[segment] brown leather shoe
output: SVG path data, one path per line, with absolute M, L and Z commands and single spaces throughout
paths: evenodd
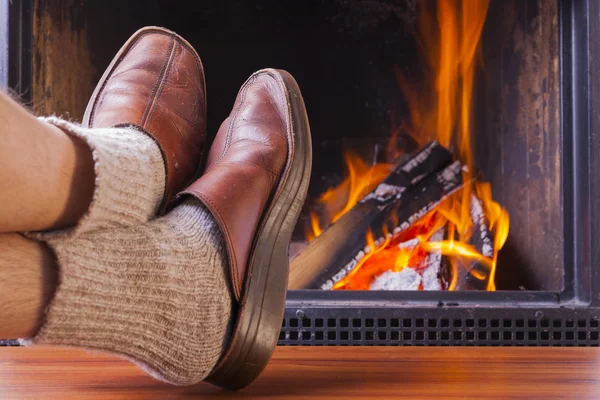
M 254 73 L 240 90 L 231 114 L 220 127 L 209 153 L 205 174 L 182 193 L 194 196 L 204 203 L 218 222 L 226 240 L 233 290 L 238 300 L 237 319 L 228 348 L 207 381 L 228 389 L 240 389 L 251 383 L 261 372 L 268 362 L 276 345 L 283 316 L 289 269 L 288 250 L 290 238 L 306 196 L 310 175 L 312 156 L 309 123 L 300 90 L 294 78 L 286 71 L 267 69 Z
M 136 32 L 125 44 L 117 54 L 100 80 L 90 100 L 84 115 L 83 126 L 92 127 L 135 126 L 154 138 L 161 149 L 166 166 L 166 183 L 162 211 L 169 205 L 177 193 L 186 187 L 194 179 L 201 163 L 206 135 L 206 98 L 203 66 L 199 56 L 189 43 L 173 32 L 157 27 L 146 27 Z

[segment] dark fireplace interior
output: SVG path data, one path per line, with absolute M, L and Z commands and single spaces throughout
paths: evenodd
M 394 0 L 281 2 L 272 0 L 209 2 L 198 3 L 159 1 L 144 2 L 144 7 L 136 7 L 137 2 L 111 2 L 110 13 L 106 12 L 106 3 L 63 1 L 66 7 L 56 7 L 41 1 L 37 2 L 34 27 L 40 36 L 34 39 L 34 71 L 33 104 L 40 112 L 49 111 L 80 117 L 88 94 L 120 45 L 138 27 L 149 24 L 163 25 L 177 31 L 195 46 L 202 58 L 206 70 L 210 132 L 215 132 L 228 113 L 239 86 L 255 70 L 266 67 L 283 68 L 293 74 L 302 88 L 312 128 L 314 160 L 308 203 L 346 176 L 343 153 L 347 149 L 357 151 L 367 160 L 373 160 L 387 143 L 393 131 L 408 118 L 409 111 L 396 76 L 398 71 L 408 80 L 418 82 L 423 79 L 423 61 L 415 35 L 417 0 Z M 563 235 L 561 211 L 561 173 L 558 2 L 512 1 L 491 1 L 482 35 L 481 53 L 475 80 L 473 135 L 475 165 L 492 185 L 494 199 L 507 209 L 511 218 L 510 233 L 506 244 L 499 254 L 496 282 L 498 290 L 560 291 L 563 287 Z M 396 139 L 397 148 L 408 153 L 416 151 L 416 142 L 406 135 Z M 53 64 L 68 57 L 73 76 L 66 76 L 53 69 Z M 305 212 L 295 233 L 295 240 L 303 240 L 309 221 Z M 76 86 L 80 88 L 77 95 L 66 93 Z M 427 7 L 435 7 L 435 1 L 425 1 Z M 49 47 L 61 53 L 46 54 Z

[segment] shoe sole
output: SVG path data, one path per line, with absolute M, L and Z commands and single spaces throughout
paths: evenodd
M 289 110 L 291 118 L 292 132 L 288 132 L 293 144 L 289 152 L 288 163 L 277 191 L 261 221 L 249 260 L 242 296 L 237 314 L 238 318 L 225 355 L 206 381 L 214 385 L 230 390 L 238 390 L 247 386 L 257 378 L 267 365 L 275 349 L 279 335 L 284 313 L 289 271 L 288 249 L 291 237 L 307 194 L 312 162 L 312 152 L 309 122 L 301 92 L 294 78 L 287 71 L 273 70 L 263 70 L 279 76 L 287 96 Z

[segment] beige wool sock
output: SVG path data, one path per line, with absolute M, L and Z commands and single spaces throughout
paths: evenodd
M 56 126 L 69 135 L 81 138 L 91 150 L 94 162 L 95 178 L 95 188 L 92 201 L 87 211 L 75 227 L 61 230 L 27 233 L 31 237 L 42 240 L 61 238 L 70 240 L 82 233 L 100 229 L 110 229 L 118 227 L 135 225 L 149 220 L 155 216 L 161 204 L 164 195 L 166 175 L 164 161 L 158 144 L 148 135 L 133 127 L 101 128 L 86 128 L 56 117 L 39 118 Z
M 142 225 L 125 228 L 84 233 L 69 241 L 48 239 L 57 257 L 59 268 L 59 284 L 41 329 L 33 339 L 23 341 L 24 344 L 57 345 L 72 346 L 115 353 L 132 360 L 156 378 L 177 385 L 191 385 L 204 379 L 215 366 L 226 344 L 233 302 L 228 282 L 228 269 L 224 239 L 214 218 L 198 200 L 189 198 L 165 216 Z

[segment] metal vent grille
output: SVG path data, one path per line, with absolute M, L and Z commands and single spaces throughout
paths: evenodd
M 482 346 L 600 346 L 600 316 L 578 316 L 571 318 L 553 317 L 540 317 L 540 311 L 536 312 L 537 318 L 482 317 L 474 318 L 442 317 L 347 317 L 317 316 L 312 318 L 302 315 L 304 311 L 296 311 L 299 316 L 285 317 L 277 345 L 314 346 Z M 14 340 L 0 340 L 0 346 L 19 346 L 18 342 Z M 326 313 L 339 312 L 351 312 L 351 310 L 326 310 Z M 406 309 L 405 313 L 415 311 Z
M 441 316 L 413 317 L 388 317 L 302 316 L 285 317 L 277 344 L 282 345 L 338 346 L 394 345 L 399 346 L 600 346 L 600 321 L 597 317 L 553 318 L 541 316 L 539 311 L 530 317 L 477 317 L 473 318 Z M 415 314 L 414 310 L 404 310 L 405 314 Z M 349 310 L 337 310 L 340 314 Z

